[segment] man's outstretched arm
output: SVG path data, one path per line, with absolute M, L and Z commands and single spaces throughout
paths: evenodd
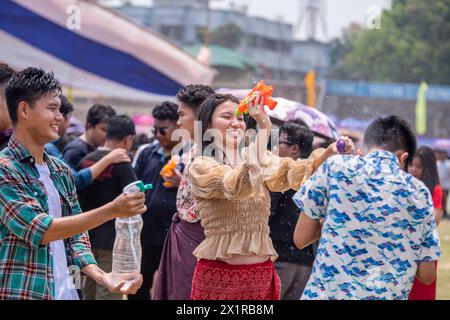
M 99 208 L 87 212 L 72 216 L 53 219 L 51 224 L 42 237 L 40 244 L 42 245 L 46 245 L 53 241 L 65 239 L 92 229 L 104 223 L 117 217 L 126 217 L 145 213 L 147 209 L 144 203 L 145 201 L 145 197 L 144 193 L 135 193 L 131 194 L 122 194 L 113 201 Z

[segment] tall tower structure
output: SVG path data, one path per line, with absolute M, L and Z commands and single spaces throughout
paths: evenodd
M 318 40 L 320 34 L 319 31 L 320 28 L 322 32 L 322 36 L 326 39 L 328 38 L 327 30 L 326 13 L 326 5 L 325 0 L 299 0 L 299 11 L 297 21 L 294 30 L 294 36 L 301 37 L 306 36 L 306 40 Z

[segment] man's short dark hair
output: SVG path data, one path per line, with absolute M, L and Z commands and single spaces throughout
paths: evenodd
M 177 112 L 178 110 L 178 105 L 172 102 L 166 101 L 155 107 L 152 113 L 153 117 L 158 120 L 165 120 L 178 121 L 179 116 Z
M 68 114 L 69 114 L 74 111 L 74 109 L 72 103 L 68 100 L 66 96 L 62 95 L 60 95 L 61 105 L 60 109 L 60 113 L 67 119 Z
M 92 127 L 98 126 L 96 125 L 103 123 L 107 123 L 110 119 L 116 115 L 116 113 L 114 109 L 109 105 L 98 104 L 94 104 L 88 111 L 86 121 L 86 127 L 87 127 L 89 123 Z
M 8 65 L 4 63 L 0 63 L 0 90 L 4 88 L 7 84 L 8 82 L 16 72 Z
M 364 145 L 368 148 L 379 147 L 383 149 L 394 153 L 402 150 L 408 152 L 409 156 L 407 160 L 407 165 L 410 164 L 415 153 L 416 149 L 416 137 L 408 122 L 400 117 L 393 115 L 388 116 L 382 116 L 375 119 L 367 128 L 364 135 Z
M 131 118 L 125 115 L 116 115 L 111 118 L 108 122 L 106 134 L 106 139 L 109 140 L 120 141 L 130 135 L 135 135 L 136 133 L 135 129 L 135 125 L 131 119 Z
M 61 95 L 61 87 L 59 82 L 54 77 L 53 73 L 46 73 L 43 69 L 31 68 L 31 67 L 23 70 L 12 76 L 7 85 L 5 93 L 9 114 L 12 124 L 15 125 L 18 119 L 17 114 L 17 110 L 20 102 L 26 101 L 32 108 L 35 101 L 48 94 L 52 94 L 55 96 Z
M 207 97 L 215 93 L 215 92 L 211 87 L 204 85 L 187 85 L 180 90 L 177 94 L 177 100 L 184 103 L 190 107 L 194 112 L 197 116 L 200 110 L 200 106 Z
M 300 158 L 308 158 L 312 152 L 314 135 L 310 129 L 305 125 L 301 125 L 294 122 L 285 122 L 280 128 L 280 133 L 286 133 L 287 137 L 287 143 L 290 145 L 298 145 L 300 149 Z

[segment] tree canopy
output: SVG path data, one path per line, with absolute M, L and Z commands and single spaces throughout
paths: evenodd
M 431 1 L 415 0 L 393 0 L 391 9 L 384 10 L 381 17 L 381 29 L 375 29 L 371 30 L 356 26 L 349 27 L 340 39 L 335 40 L 332 55 L 333 66 L 330 76 L 354 80 L 360 80 L 419 83 L 423 80 L 433 84 L 450 84 L 450 0 L 435 0 Z

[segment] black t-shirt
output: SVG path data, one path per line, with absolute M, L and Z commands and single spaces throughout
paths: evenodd
M 270 230 L 270 234 L 274 247 L 280 258 L 276 261 L 294 262 L 303 265 L 311 266 L 314 260 L 314 255 L 313 246 L 311 245 L 301 250 L 296 247 L 293 240 L 293 236 L 297 222 L 300 213 L 298 208 L 295 204 L 292 199 L 296 192 L 293 190 L 289 190 L 283 193 L 271 193 L 271 214 L 269 222 Z
M 105 170 L 94 180 L 92 184 L 78 193 L 80 205 L 83 211 L 89 211 L 100 207 L 112 201 L 121 194 L 125 186 L 137 180 L 130 163 L 118 163 L 110 166 Z M 92 248 L 97 249 L 103 249 L 112 250 L 115 238 L 115 220 L 111 220 L 96 228 L 89 231 Z M 106 150 L 97 150 L 83 157 L 78 167 L 78 170 L 92 166 L 110 152 Z
M 86 142 L 79 138 L 77 138 L 66 145 L 63 152 L 64 161 L 71 167 L 75 170 L 78 170 L 78 166 L 82 158 L 91 152 L 95 151 L 95 148 Z
M 164 181 L 160 174 L 162 167 L 168 162 L 170 158 L 161 154 L 160 145 L 157 143 L 149 146 L 142 151 L 139 156 L 136 163 L 135 169 L 138 179 L 144 182 L 153 184 L 153 190 L 146 192 L 146 204 L 148 211 L 143 216 L 144 224 L 142 232 L 142 243 L 145 245 L 163 246 L 169 228 L 171 224 L 173 215 L 176 211 L 176 200 L 177 188 L 167 188 L 162 185 Z

